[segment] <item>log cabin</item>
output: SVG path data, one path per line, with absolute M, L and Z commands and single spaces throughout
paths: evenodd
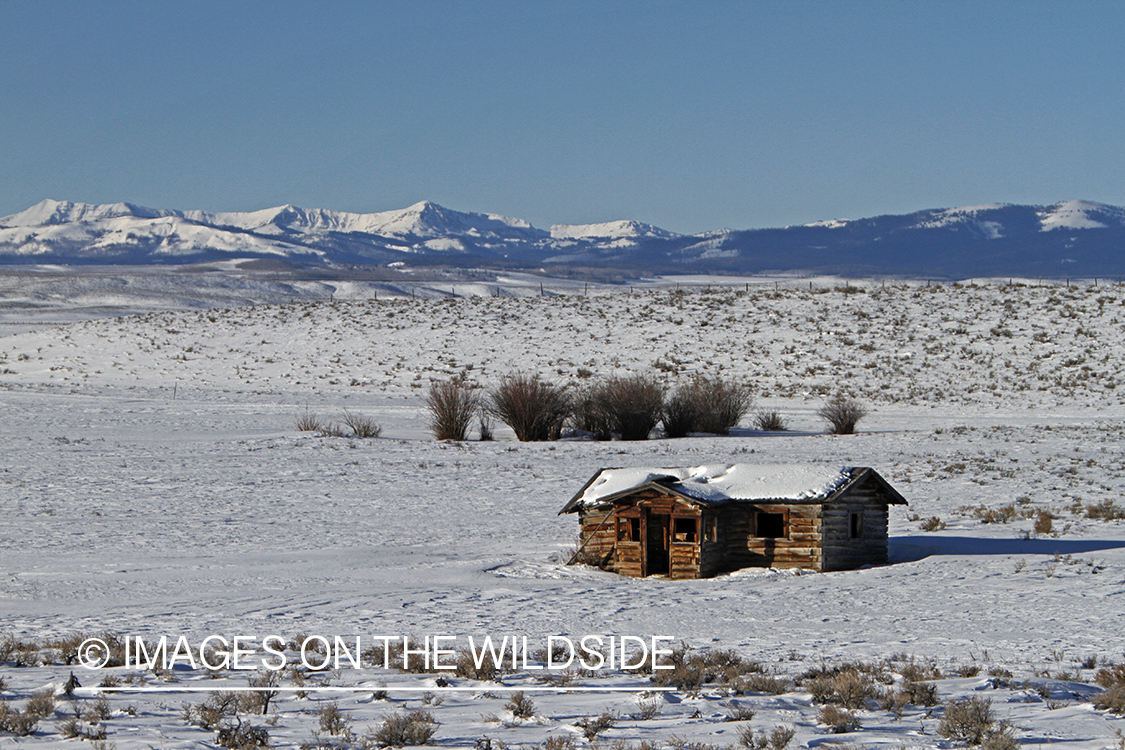
M 762 465 L 736 464 L 677 468 L 614 468 L 598 471 L 558 513 L 578 513 L 580 528 L 579 551 L 575 554 L 607 570 L 634 577 L 663 576 L 673 579 L 705 578 L 746 567 L 800 568 L 818 571 L 844 570 L 887 563 L 889 506 L 908 502 L 872 468 L 793 464 Z

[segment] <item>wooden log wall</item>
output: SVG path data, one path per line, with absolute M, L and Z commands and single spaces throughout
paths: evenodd
M 821 556 L 820 535 L 821 527 L 820 506 L 816 504 L 802 505 L 775 505 L 740 503 L 727 503 L 720 512 L 719 531 L 723 546 L 724 568 L 731 570 L 746 567 L 764 567 L 821 569 Z M 788 514 L 788 538 L 762 538 L 754 535 L 754 515 L 757 511 Z
M 590 559 L 596 558 L 608 570 L 614 571 L 614 553 L 617 529 L 612 509 L 606 510 L 583 510 L 579 512 L 580 528 L 580 543 L 587 542 L 582 552 L 584 556 L 588 555 Z
M 879 488 L 871 482 L 864 486 L 855 488 L 837 501 L 824 506 L 824 567 L 825 571 L 852 569 L 867 565 L 885 564 L 888 559 L 888 542 L 889 510 L 888 505 Z M 861 532 L 858 538 L 851 538 L 851 513 L 862 513 Z

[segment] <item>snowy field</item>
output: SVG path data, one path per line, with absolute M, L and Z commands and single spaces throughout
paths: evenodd
M 7 286 L 0 366 L 4 422 L 0 472 L 0 704 L 27 713 L 38 690 L 60 692 L 72 670 L 83 685 L 72 700 L 60 695 L 29 737 L 0 732 L 0 747 L 84 747 L 75 730 L 121 749 L 215 747 L 220 726 L 261 726 L 274 746 L 357 747 L 393 713 L 426 707 L 437 722 L 432 745 L 531 747 L 752 747 L 747 731 L 792 727 L 791 746 L 952 748 L 958 741 L 939 733 L 950 699 L 991 699 L 991 714 L 1020 747 L 1121 748 L 1125 718 L 1100 709 L 1095 674 L 1125 661 L 1125 525 L 1112 517 L 1125 506 L 1125 381 L 1125 286 L 845 282 L 674 280 L 628 289 L 559 282 L 541 296 L 535 280 L 430 293 L 330 293 L 329 298 L 261 305 L 260 291 L 216 303 L 160 305 L 119 285 L 116 306 L 144 313 L 102 318 L 66 293 L 51 307 L 60 318 L 98 317 L 56 326 L 32 319 L 28 299 Z M 791 462 L 874 466 L 911 504 L 891 511 L 891 566 L 828 574 L 756 570 L 700 581 L 630 579 L 566 563 L 578 522 L 556 512 L 601 467 Z M 188 691 L 249 685 L 246 671 L 112 667 L 100 672 L 63 664 L 58 639 L 109 633 L 153 640 L 315 635 L 353 640 L 384 636 L 523 637 L 538 648 L 549 635 L 666 636 L 703 654 L 731 650 L 779 684 L 778 692 L 748 688 L 713 671 L 703 686 L 646 695 L 650 675 L 598 668 L 545 683 L 534 659 L 490 683 L 458 675 L 411 674 L 370 665 L 280 676 L 281 691 L 263 717 L 247 701 L 205 729 L 196 709 L 220 694 Z M 503 426 L 493 442 L 437 443 L 429 437 L 423 399 L 431 382 L 457 376 L 486 389 L 512 371 L 535 372 L 563 384 L 614 374 L 652 373 L 673 387 L 697 374 L 744 378 L 755 386 L 756 406 L 778 409 L 790 424 L 787 433 L 757 433 L 748 417 L 731 436 L 605 443 L 570 436 L 553 443 L 517 443 Z M 338 422 L 345 410 L 377 419 L 380 438 L 322 437 L 295 429 L 305 409 Z M 857 397 L 872 409 L 854 436 L 829 436 L 815 410 L 839 390 Z M 847 708 L 822 687 L 846 666 L 871 678 L 875 691 Z M 889 696 L 920 678 L 937 686 L 936 705 L 894 704 Z M 831 705 L 854 716 L 859 728 L 834 734 L 823 709 Z M 519 719 L 507 705 L 516 689 L 534 700 L 533 717 Z M 617 721 L 591 740 L 580 724 L 607 712 Z M 98 683 L 108 674 L 120 684 L 99 703 Z M 348 732 L 325 718 L 336 705 Z

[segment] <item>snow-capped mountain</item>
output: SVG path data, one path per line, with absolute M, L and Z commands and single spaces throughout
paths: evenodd
M 898 274 L 956 277 L 991 275 L 1048 276 L 1125 275 L 1125 209 L 1086 201 L 1068 201 L 1046 206 L 996 204 L 932 210 L 855 220 L 837 219 L 775 229 L 743 230 L 725 229 L 687 236 L 630 220 L 584 225 L 555 225 L 544 231 L 523 220 L 492 214 L 460 212 L 425 201 L 401 210 L 362 214 L 284 206 L 251 212 L 223 213 L 146 208 L 127 203 L 96 205 L 46 200 L 21 212 L 0 219 L 0 263 L 125 264 L 181 264 L 236 258 L 276 258 L 297 263 L 340 264 L 378 264 L 408 260 L 460 265 L 564 265 L 605 266 L 638 272 L 716 272 L 811 271 L 861 275 Z

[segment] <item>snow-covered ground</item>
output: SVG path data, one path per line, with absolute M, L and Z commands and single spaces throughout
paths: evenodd
M 393 636 L 527 636 L 538 646 L 548 635 L 663 636 L 707 652 L 730 649 L 785 679 L 851 662 L 882 666 L 879 676 L 900 685 L 910 659 L 939 667 L 938 698 L 989 697 L 995 717 L 1010 720 L 1020 744 L 1089 749 L 1118 747 L 1125 718 L 1093 708 L 1095 669 L 1125 660 L 1125 526 L 1089 516 L 1088 506 L 1125 503 L 1125 389 L 1118 379 L 1125 346 L 1125 287 L 813 283 L 751 284 L 595 290 L 573 283 L 545 297 L 529 282 L 527 296 L 389 297 L 161 311 L 52 326 L 24 326 L 0 339 L 0 392 L 5 414 L 0 469 L 0 637 L 39 645 L 69 635 L 209 636 Z M 831 574 L 749 570 L 704 581 L 638 580 L 565 564 L 578 524 L 557 511 L 600 468 L 778 462 L 873 466 L 911 502 L 891 512 L 891 566 Z M 611 710 L 620 717 L 597 741 L 739 745 L 738 727 L 794 727 L 793 748 L 838 741 L 868 746 L 941 747 L 942 708 L 907 706 L 900 718 L 871 698 L 856 713 L 862 729 L 830 735 L 807 678 L 779 695 L 732 693 L 718 682 L 643 699 L 635 692 L 550 692 L 522 665 L 499 684 L 449 677 L 463 692 L 442 692 L 434 676 L 345 667 L 318 675 L 326 685 L 359 690 L 278 695 L 267 716 L 240 715 L 283 747 L 312 742 L 324 707 L 334 699 L 359 736 L 394 710 L 427 706 L 438 723 L 434 744 L 471 747 L 479 738 L 531 747 L 555 737 L 588 744 L 576 722 Z M 731 436 L 605 443 L 574 437 L 551 443 L 518 443 L 501 427 L 494 442 L 438 443 L 429 438 L 423 400 L 430 382 L 457 376 L 485 388 L 517 369 L 567 383 L 612 374 L 651 372 L 673 386 L 699 373 L 745 378 L 755 385 L 758 405 L 778 409 L 791 423 L 788 433 L 757 433 L 748 417 Z M 208 701 L 208 693 L 109 693 L 106 739 L 121 748 L 214 746 L 217 731 L 186 722 L 182 706 Z M 61 687 L 72 669 L 83 685 L 75 702 L 62 699 L 30 738 L 0 735 L 0 746 L 81 744 L 61 737 L 75 706 L 93 708 L 101 674 L 67 665 L 18 666 L 14 650 L 0 666 L 3 705 L 24 709 L 35 690 Z M 113 668 L 109 672 L 162 688 L 246 686 L 245 673 Z M 378 439 L 320 437 L 295 429 L 305 409 L 337 422 L 345 410 L 375 418 L 384 428 Z M 815 413 L 826 396 L 843 390 L 871 407 L 856 436 L 829 437 Z M 646 675 L 594 669 L 571 687 L 652 688 Z M 535 719 L 514 719 L 504 704 L 521 687 L 535 701 Z M 434 695 L 392 690 L 384 702 L 374 693 L 379 684 L 427 689 Z M 1054 515 L 1050 532 L 1032 529 L 1041 509 Z M 758 714 L 748 722 L 725 721 L 740 705 Z

